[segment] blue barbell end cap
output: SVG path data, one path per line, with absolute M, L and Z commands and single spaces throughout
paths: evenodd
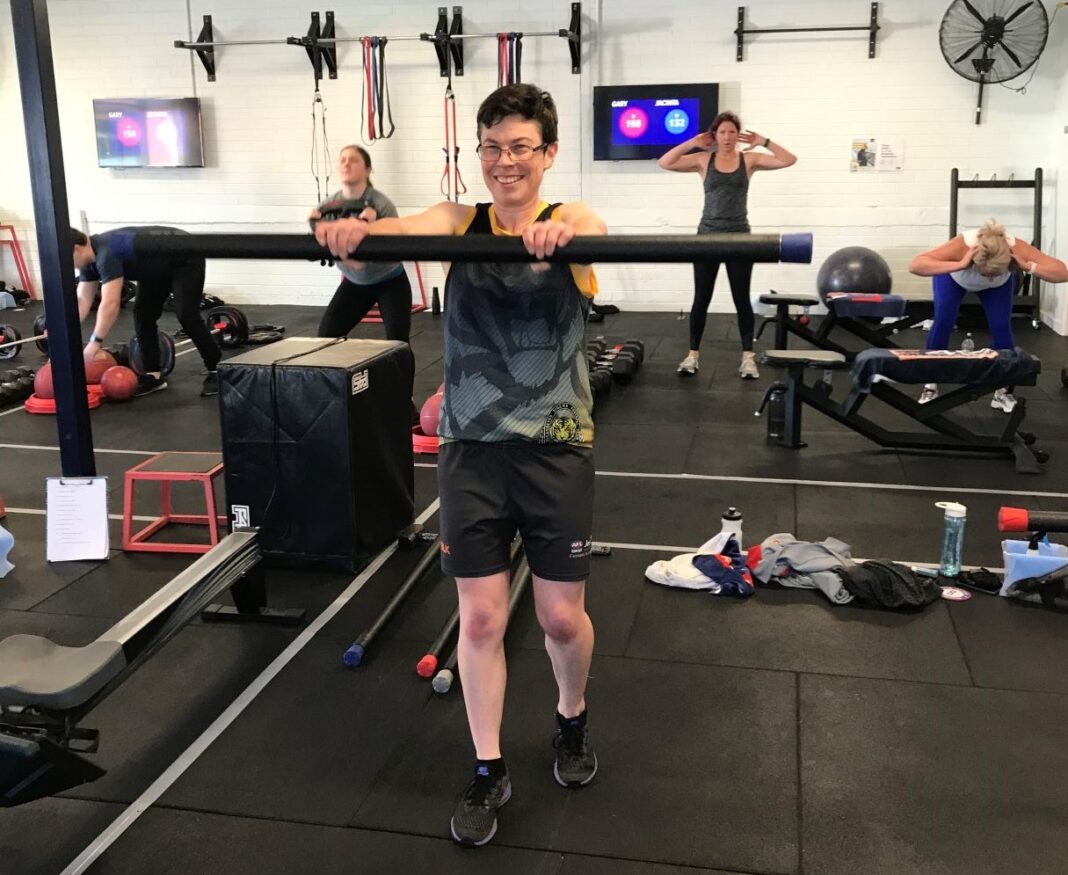
M 813 250 L 813 235 L 809 232 L 782 234 L 780 240 L 780 261 L 786 263 L 811 263 Z
M 350 646 L 344 653 L 342 658 L 345 665 L 350 668 L 354 668 L 360 666 L 365 653 L 365 649 L 363 645 L 357 643 Z

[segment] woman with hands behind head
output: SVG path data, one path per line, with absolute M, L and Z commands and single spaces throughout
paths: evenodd
M 658 160 L 659 167 L 678 172 L 695 172 L 703 179 L 704 207 L 697 233 L 726 232 L 750 232 L 747 203 L 750 177 L 757 171 L 781 169 L 796 164 L 796 157 L 782 146 L 753 131 L 743 130 L 739 119 L 733 112 L 722 112 L 717 115 L 708 130 L 673 148 Z M 725 265 L 736 311 L 742 346 L 742 358 L 738 372 L 742 379 L 757 379 L 759 375 L 753 351 L 754 315 L 750 294 L 753 262 L 727 259 Z M 693 376 L 699 368 L 699 351 L 720 262 L 694 263 L 694 298 L 689 319 L 690 351 L 677 368 L 680 376 Z M 737 148 L 739 142 L 749 147 L 742 151 Z M 754 152 L 758 146 L 769 152 Z

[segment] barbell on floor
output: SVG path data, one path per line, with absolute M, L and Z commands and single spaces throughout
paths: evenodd
M 812 233 L 777 234 L 726 233 L 687 235 L 625 235 L 579 236 L 544 260 L 555 263 L 699 262 L 732 259 L 764 263 L 811 263 L 813 243 Z M 207 258 L 283 260 L 334 260 L 332 254 L 308 234 L 192 234 L 188 235 L 140 235 L 135 242 L 136 256 L 188 255 Z M 352 257 L 361 261 L 440 260 L 450 262 L 531 262 L 539 260 L 527 252 L 521 239 L 479 235 L 378 235 L 366 237 Z

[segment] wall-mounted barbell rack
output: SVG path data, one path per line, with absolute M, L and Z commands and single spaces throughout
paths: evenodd
M 212 15 L 203 15 L 203 27 L 194 41 L 175 40 L 175 48 L 195 51 L 206 71 L 208 81 L 216 81 L 215 48 L 258 45 L 291 45 L 306 48 L 317 84 L 322 79 L 324 66 L 330 79 L 337 79 L 337 44 L 362 41 L 364 37 L 337 37 L 333 11 L 326 11 L 321 25 L 319 12 L 312 12 L 310 26 L 306 35 L 301 37 L 292 36 L 278 39 L 215 40 Z M 500 39 L 501 33 L 464 34 L 462 6 L 454 6 L 450 23 L 448 7 L 439 7 L 435 30 L 431 33 L 376 38 L 382 41 L 420 41 L 433 43 L 438 59 L 441 76 L 462 76 L 464 69 L 464 40 L 485 38 Z M 507 32 L 512 38 L 547 37 L 565 38 L 568 43 L 573 75 L 581 72 L 581 2 L 572 2 L 569 26 L 555 31 L 521 32 Z
M 863 31 L 869 33 L 869 59 L 875 58 L 876 42 L 876 37 L 880 28 L 878 22 L 878 3 L 873 1 L 870 5 L 870 19 L 868 24 L 863 26 L 802 27 L 790 28 L 770 28 L 758 29 L 746 28 L 746 7 L 742 6 L 738 7 L 737 27 L 734 32 L 737 38 L 736 61 L 740 62 L 744 60 L 744 38 L 748 35 L 788 33 L 835 32 Z

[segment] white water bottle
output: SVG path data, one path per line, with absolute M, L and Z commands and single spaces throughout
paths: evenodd
M 975 350 L 975 344 L 971 334 L 967 333 L 962 343 L 961 351 L 966 352 L 971 352 Z
M 721 518 L 721 534 L 727 533 L 735 535 L 739 550 L 743 549 L 742 523 L 743 519 L 741 512 L 736 507 L 729 507 L 723 514 Z

